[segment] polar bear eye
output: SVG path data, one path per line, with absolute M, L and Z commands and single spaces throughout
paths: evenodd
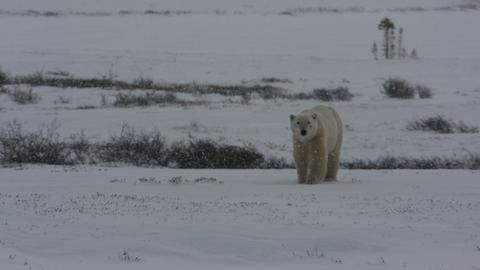
M 310 125 L 311 124 L 308 120 L 308 125 Z
M 300 125 L 300 122 L 297 122 L 297 125 Z

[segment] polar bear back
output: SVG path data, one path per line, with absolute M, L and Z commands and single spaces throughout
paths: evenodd
M 303 111 L 302 114 L 308 114 L 312 115 L 314 112 L 317 116 L 316 119 L 319 125 L 319 128 L 317 136 L 326 136 L 327 152 L 330 153 L 337 148 L 339 143 L 340 145 L 343 135 L 342 122 L 337 112 L 333 108 L 326 106 L 320 105 L 311 109 Z

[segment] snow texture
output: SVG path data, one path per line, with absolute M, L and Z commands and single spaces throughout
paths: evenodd
M 296 185 L 294 170 L 180 170 L 133 168 L 26 166 L 0 170 L 2 182 L 1 203 L 0 259 L 3 269 L 117 269 L 199 268 L 204 269 L 290 269 L 294 267 L 309 269 L 472 269 L 478 267 L 480 235 L 478 228 L 480 220 L 480 199 L 479 173 L 468 171 L 342 171 L 338 182 L 319 185 Z M 210 181 L 192 181 L 201 177 Z

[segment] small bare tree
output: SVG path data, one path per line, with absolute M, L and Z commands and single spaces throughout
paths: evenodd
M 373 54 L 374 60 L 378 60 L 378 47 L 375 41 L 372 45 L 371 52 Z

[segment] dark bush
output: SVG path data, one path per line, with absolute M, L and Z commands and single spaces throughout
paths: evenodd
M 61 15 L 62 14 L 58 11 L 46 11 L 45 13 L 44 11 L 42 15 L 46 17 L 57 17 Z
M 33 163 L 56 164 L 71 164 L 67 147 L 67 144 L 60 139 L 60 135 L 57 131 L 58 127 L 54 124 L 43 128 L 41 128 L 34 132 L 28 131 L 24 131 L 21 124 L 17 122 L 11 122 L 3 126 L 0 130 L 0 159 L 2 163 Z
M 150 106 L 156 104 L 165 104 L 180 103 L 185 104 L 185 101 L 178 100 L 174 94 L 162 94 L 151 92 L 147 92 L 140 95 L 139 94 L 123 93 L 117 93 L 115 96 L 115 100 L 112 105 L 119 107 L 138 106 Z
M 284 98 L 291 100 L 305 100 L 312 99 L 314 98 L 312 93 L 296 93 L 294 94 L 290 94 L 285 96 Z
M 230 145 L 222 145 L 208 139 L 202 139 L 200 140 L 191 141 L 188 143 L 174 143 L 170 150 L 169 161 L 174 163 L 174 166 L 180 168 L 224 168 L 239 169 L 258 168 L 263 161 L 263 155 L 251 146 L 245 147 Z
M 409 99 L 413 99 L 415 95 L 415 89 L 410 83 L 405 80 L 397 78 L 391 78 L 389 79 L 388 79 L 382 84 L 383 92 L 385 95 L 391 98 Z
M 415 87 L 416 91 L 417 91 L 418 95 L 421 99 L 425 99 L 432 98 L 433 94 L 433 93 L 432 89 L 427 86 L 421 84 L 417 84 Z
M 431 131 L 439 133 L 447 134 L 456 133 L 475 133 L 479 132 L 478 127 L 474 127 L 468 126 L 462 121 L 458 123 L 447 119 L 440 115 L 436 115 L 438 116 L 428 117 L 412 121 L 408 123 L 406 129 L 414 131 Z
M 325 101 L 349 101 L 353 98 L 353 94 L 350 93 L 348 88 L 346 87 L 336 87 L 338 88 L 329 89 L 325 88 L 317 89 L 313 90 L 313 97 L 320 100 Z
M 295 168 L 295 165 L 293 163 L 289 162 L 283 158 L 279 158 L 269 157 L 264 160 L 260 167 L 262 169 L 291 169 Z
M 76 164 L 93 164 L 97 163 L 96 150 L 97 152 L 98 145 L 90 142 L 83 131 L 76 134 L 72 134 L 69 141 L 67 143 L 68 150 L 69 156 L 68 156 L 71 163 Z
M 63 88 L 99 88 L 106 89 L 111 88 L 124 89 L 128 89 L 129 84 L 125 82 L 115 81 L 110 78 L 105 77 L 99 78 L 88 78 L 84 79 L 80 78 L 74 78 L 73 76 L 67 77 L 50 76 L 46 76 L 41 72 L 37 72 L 32 74 L 23 76 L 19 76 L 12 78 L 12 84 L 27 84 L 33 86 L 49 86 Z
M 388 157 L 382 157 L 375 160 L 363 160 L 357 159 L 350 161 L 345 161 L 341 163 L 341 167 L 347 169 L 379 170 L 406 169 L 416 169 L 414 170 L 423 169 L 469 169 L 476 170 L 480 169 L 480 155 L 476 154 L 470 154 L 464 158 L 434 157 L 422 157 L 418 158 L 396 157 L 386 156 Z
M 0 67 L 0 86 L 2 86 L 8 83 L 8 76 L 5 72 L 4 73 Z
M 134 79 L 133 83 L 133 87 L 135 88 L 142 89 L 154 89 L 156 86 L 156 84 L 152 79 L 141 77 Z
M 118 136 L 111 136 L 109 141 L 98 145 L 99 159 L 104 162 L 122 162 L 137 165 L 155 165 L 166 166 L 167 156 L 167 148 L 165 140 L 158 130 L 149 133 L 143 132 L 137 132 L 134 128 L 127 125 L 123 125 L 121 132 Z
M 479 132 L 479 128 L 478 127 L 470 126 L 466 125 L 463 121 L 459 121 L 456 125 L 456 131 L 459 133 L 477 133 Z
M 40 100 L 40 96 L 36 93 L 33 92 L 33 88 L 29 87 L 25 89 L 22 89 L 19 85 L 15 85 L 14 87 L 13 85 L 13 89 L 7 89 L 8 94 L 12 100 L 18 104 L 24 105 L 27 104 L 36 104 Z
M 287 79 L 278 78 L 274 77 L 263 77 L 265 78 L 261 78 L 261 82 L 264 83 L 287 83 L 291 84 L 292 82 L 291 80 Z

